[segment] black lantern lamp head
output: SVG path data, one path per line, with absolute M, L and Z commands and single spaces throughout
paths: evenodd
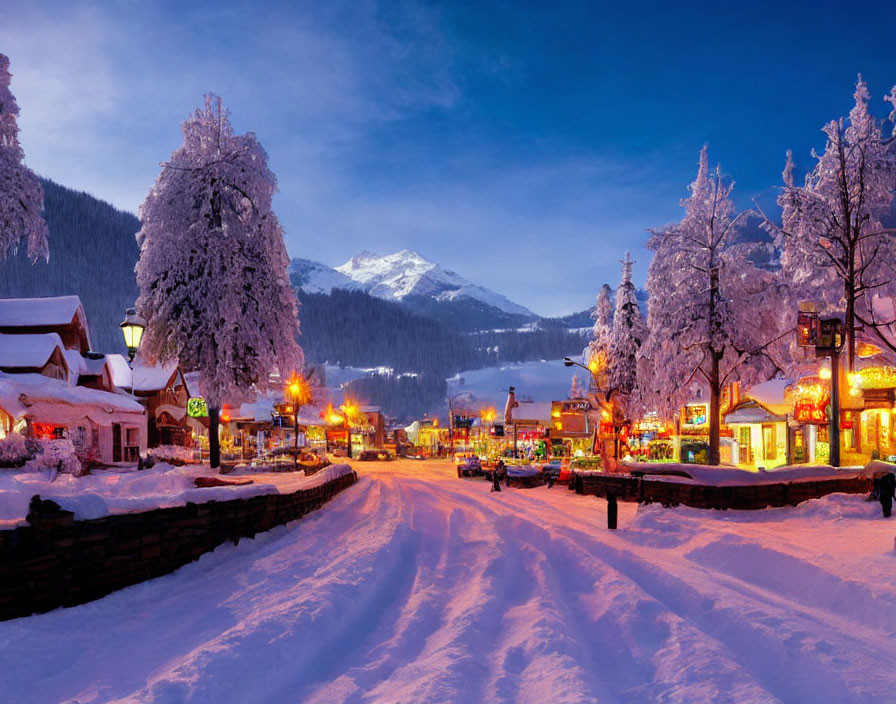
M 132 362 L 139 347 L 146 324 L 146 322 L 137 312 L 135 308 L 127 309 L 125 318 L 120 324 L 128 352 L 129 361 Z

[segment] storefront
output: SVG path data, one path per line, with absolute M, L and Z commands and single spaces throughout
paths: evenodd
M 708 441 L 709 429 L 709 404 L 705 402 L 692 402 L 685 405 L 682 410 L 679 422 L 680 433 L 674 439 L 673 452 L 681 462 L 704 464 L 708 461 L 709 445 Z
M 448 435 L 447 428 L 442 427 L 437 418 L 426 418 L 415 421 L 404 429 L 408 439 L 413 447 L 412 454 L 423 456 L 437 456 L 447 447 Z
M 896 423 L 896 368 L 888 366 L 876 366 L 862 369 L 850 376 L 849 381 L 851 394 L 858 390 L 863 400 L 863 409 L 858 414 L 858 431 L 859 451 L 864 455 L 883 459 L 896 458 L 896 438 L 894 434 Z
M 792 389 L 794 399 L 793 412 L 793 423 L 790 433 L 790 441 L 792 453 L 793 464 L 810 463 L 828 463 L 830 455 L 828 406 L 830 402 L 828 383 L 816 376 L 802 378 Z
M 551 405 L 551 418 L 552 422 L 549 433 L 550 448 L 546 448 L 551 457 L 580 457 L 590 453 L 593 441 L 593 429 L 589 419 L 588 412 L 591 408 L 590 402 L 583 399 L 574 399 L 570 400 L 553 401 Z
M 630 454 L 639 461 L 668 461 L 674 458 L 673 430 L 671 426 L 660 421 L 656 413 L 649 413 L 631 425 L 631 431 L 624 434 L 623 440 L 628 446 Z
M 725 417 L 725 422 L 730 429 L 733 437 L 732 452 L 732 464 L 745 468 L 763 468 L 768 469 L 788 464 L 788 434 L 787 417 L 773 413 L 770 409 L 752 398 L 747 398 L 734 407 Z

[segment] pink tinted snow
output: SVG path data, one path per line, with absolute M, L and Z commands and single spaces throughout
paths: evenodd
M 862 471 L 862 467 L 837 468 L 827 465 L 798 465 L 767 470 L 751 471 L 730 467 L 715 467 L 707 465 L 682 463 L 626 462 L 621 465 L 628 471 L 643 472 L 645 480 L 692 483 L 721 486 L 744 484 L 764 484 L 798 480 L 817 479 L 837 476 L 852 475 Z M 663 474 L 670 471 L 685 472 L 692 478 Z
M 856 496 L 834 495 L 796 507 L 749 512 L 619 505 L 619 531 L 606 530 L 606 501 L 545 487 L 491 493 L 488 482 L 457 479 L 451 463 L 399 461 L 364 467 L 359 483 L 302 520 L 233 546 L 228 544 L 167 576 L 128 588 L 90 604 L 0 624 L 4 695 L 6 701 L 300 702 L 893 702 L 896 626 L 888 616 L 896 607 L 895 522 L 881 518 L 879 505 Z
M 57 296 L 59 297 L 11 298 L 0 299 L 0 327 L 17 327 L 58 326 L 65 325 L 71 322 L 77 314 L 84 315 L 79 296 Z
M 24 523 L 31 497 L 37 494 L 58 503 L 63 509 L 73 511 L 77 519 L 92 519 L 111 514 L 137 512 L 192 503 L 230 500 L 264 494 L 283 494 L 314 487 L 350 472 L 352 468 L 343 464 L 330 466 L 311 476 L 305 476 L 304 472 L 256 473 L 247 472 L 242 475 L 254 480 L 251 485 L 198 488 L 194 482 L 196 477 L 218 475 L 205 465 L 191 465 L 176 467 L 166 463 L 159 463 L 147 470 L 94 470 L 91 474 L 78 478 L 62 474 L 55 476 L 48 472 L 18 472 L 0 469 L 0 528 L 7 528 Z
M 0 334 L 0 368 L 14 369 L 19 368 L 43 368 L 57 347 L 62 352 L 65 348 L 61 339 L 57 333 L 30 334 Z M 80 354 L 76 355 L 80 358 Z M 66 358 L 68 364 L 68 356 Z

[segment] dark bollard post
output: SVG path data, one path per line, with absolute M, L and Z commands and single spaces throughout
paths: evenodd
M 896 476 L 892 473 L 887 473 L 880 479 L 879 488 L 879 500 L 882 506 L 883 517 L 890 517 L 892 512 L 892 507 L 894 495 L 894 491 L 896 491 Z
M 617 529 L 617 522 L 618 508 L 617 499 L 614 493 L 608 493 L 607 496 L 608 505 L 607 509 L 608 529 Z

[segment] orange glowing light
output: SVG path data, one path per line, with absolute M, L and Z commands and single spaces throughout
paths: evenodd
M 292 403 L 297 406 L 301 406 L 310 403 L 311 399 L 311 390 L 309 385 L 305 379 L 299 374 L 293 373 L 286 388 Z

